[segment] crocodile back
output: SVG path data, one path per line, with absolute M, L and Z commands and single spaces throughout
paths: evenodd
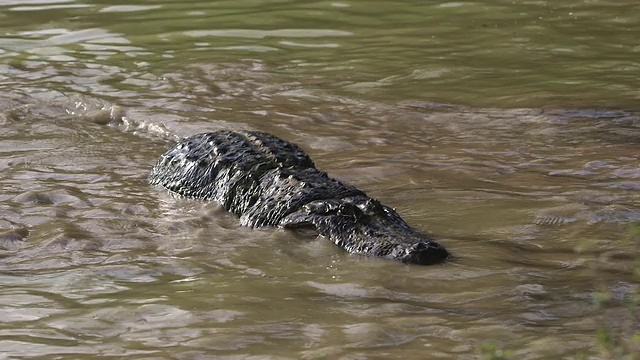
M 278 225 L 282 218 L 309 202 L 320 199 L 333 198 L 364 194 L 353 187 L 345 185 L 316 169 L 312 161 L 304 151 L 294 144 L 267 133 L 248 131 L 218 131 L 209 133 L 198 134 L 185 139 L 162 155 L 153 169 L 149 179 L 151 184 L 162 186 L 179 195 L 192 198 L 216 201 L 227 210 L 240 216 L 241 224 L 254 227 Z

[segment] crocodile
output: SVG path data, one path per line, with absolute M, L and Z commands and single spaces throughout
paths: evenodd
M 217 131 L 199 134 L 185 138 L 161 156 L 152 170 L 149 179 L 150 184 L 161 186 L 182 197 L 215 201 L 228 211 L 238 216 L 242 225 L 253 227 L 271 226 L 285 228 L 310 227 L 348 252 L 373 257 L 387 258 L 413 264 L 434 264 L 444 262 L 450 254 L 429 235 L 419 233 L 408 225 L 395 210 L 368 196 L 362 191 L 330 177 L 324 172 L 317 169 L 309 156 L 298 146 L 268 133 L 253 131 Z

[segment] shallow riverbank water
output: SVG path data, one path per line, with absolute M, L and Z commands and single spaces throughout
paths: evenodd
M 640 220 L 638 51 L 638 5 L 629 1 L 427 2 L 332 2 L 244 1 L 194 2 L 148 1 L 135 5 L 65 0 L 0 3 L 0 349 L 0 358 L 83 359 L 103 358 L 162 359 L 257 358 L 290 359 L 420 359 L 477 358 L 479 345 L 490 341 L 515 351 L 517 359 L 598 357 L 597 329 L 623 329 L 629 318 L 622 305 L 637 285 L 632 274 L 637 248 L 623 241 L 631 223 Z M 240 227 L 236 218 L 213 204 L 175 198 L 147 184 L 148 171 L 170 143 L 183 136 L 217 129 L 250 129 L 270 132 L 301 145 L 322 169 L 396 209 L 411 226 L 432 234 L 456 256 L 447 265 L 422 267 L 351 256 L 314 234 Z M 607 310 L 596 310 L 591 296 L 602 289 L 610 290 L 615 301 Z

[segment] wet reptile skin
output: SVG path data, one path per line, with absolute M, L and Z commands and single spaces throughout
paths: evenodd
M 313 162 L 298 146 L 267 133 L 248 131 L 219 131 L 199 134 L 186 138 L 162 155 L 153 169 L 149 178 L 151 184 L 161 186 L 182 196 L 199 199 L 215 201 L 227 210 L 239 216 L 241 224 L 252 227 L 277 226 L 286 228 L 312 227 L 319 233 L 350 253 L 394 259 L 407 263 L 432 264 L 444 261 L 448 256 L 447 251 L 427 235 L 419 233 L 407 225 L 394 210 L 369 197 L 363 192 L 329 177 L 326 173 L 316 169 Z

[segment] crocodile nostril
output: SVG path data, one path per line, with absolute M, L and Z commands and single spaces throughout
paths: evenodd
M 423 251 L 428 249 L 429 247 L 429 245 L 423 242 L 420 242 L 413 245 L 411 250 L 414 251 Z
M 445 249 L 436 242 L 428 241 L 420 241 L 409 246 L 404 249 L 405 257 L 401 260 L 406 263 L 428 264 L 432 264 L 441 262 L 449 256 Z

